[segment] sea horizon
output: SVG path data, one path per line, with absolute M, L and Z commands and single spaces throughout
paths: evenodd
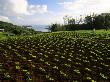
M 48 28 L 47 30 L 48 26 L 49 25 L 31 25 L 34 30 L 37 31 L 45 32 L 49 32 Z

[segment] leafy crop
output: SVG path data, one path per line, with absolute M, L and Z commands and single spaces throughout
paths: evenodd
M 44 82 L 42 81 L 49 82 L 49 81 L 56 82 L 76 82 L 76 81 L 80 82 L 84 81 L 85 82 L 91 81 L 90 82 L 110 81 L 110 46 L 109 39 L 103 38 L 98 37 L 97 39 L 89 35 L 84 35 L 87 37 L 82 36 L 82 34 L 78 33 L 77 34 L 73 32 L 61 32 L 57 33 L 53 33 L 43 34 L 27 37 L 19 38 L 12 38 L 5 40 L 1 40 L 0 43 L 0 81 L 4 81 L 13 82 L 17 81 L 18 82 Z M 78 37 L 81 36 L 82 38 Z

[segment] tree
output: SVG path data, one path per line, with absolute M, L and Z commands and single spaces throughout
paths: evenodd
M 109 27 L 110 29 L 110 13 L 101 13 L 103 14 L 95 15 L 95 14 L 88 16 L 85 17 L 85 24 L 86 24 L 88 28 L 92 29 L 96 28 L 97 29 L 106 29 L 106 31 Z
M 0 21 L 0 29 L 4 29 L 4 32 L 6 32 L 10 34 L 13 33 L 11 34 L 19 35 L 23 34 L 21 35 L 26 34 L 33 34 L 37 32 L 35 30 L 31 28 L 30 30 L 30 28 L 26 28 L 22 26 L 14 25 L 11 23 Z
M 67 15 L 63 17 L 64 23 L 66 25 L 71 24 L 75 24 L 75 19 L 71 17 L 73 16 L 69 16 Z
M 68 18 L 68 24 L 71 25 L 75 24 L 75 19 L 74 18 L 70 18 L 69 20 Z
M 87 26 L 89 29 L 95 29 L 95 19 L 97 16 L 97 15 L 93 13 L 94 14 L 86 16 L 84 22 Z
M 58 31 L 58 28 L 60 28 L 60 24 L 59 24 L 55 23 L 57 24 L 52 24 L 49 26 L 49 30 L 52 32 Z
M 109 30 L 110 26 L 110 13 L 102 13 L 101 16 L 103 17 L 104 21 L 103 26 L 104 24 L 104 28 L 106 29 L 106 32 L 108 28 Z

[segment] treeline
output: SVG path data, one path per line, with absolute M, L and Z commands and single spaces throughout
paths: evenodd
M 86 16 L 83 18 L 83 16 L 79 16 L 81 17 L 77 20 L 71 17 L 67 16 L 66 16 L 62 19 L 64 19 L 64 25 L 58 24 L 57 23 L 55 24 L 50 25 L 48 29 L 52 32 L 59 31 L 65 31 L 80 30 L 85 30 L 100 29 L 105 29 L 106 30 L 110 28 L 110 13 L 103 13 L 101 14 L 94 14 Z
M 22 26 L 14 25 L 14 24 L 1 21 L 0 22 L 0 29 L 4 29 L 4 32 L 8 35 L 23 35 L 32 34 L 36 34 L 36 31 L 34 29 L 25 27 L 26 26 Z

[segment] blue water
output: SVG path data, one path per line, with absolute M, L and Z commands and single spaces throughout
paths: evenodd
M 49 30 L 45 28 L 49 28 L 48 27 L 47 25 L 32 25 L 32 28 L 37 31 L 48 32 L 49 32 Z

